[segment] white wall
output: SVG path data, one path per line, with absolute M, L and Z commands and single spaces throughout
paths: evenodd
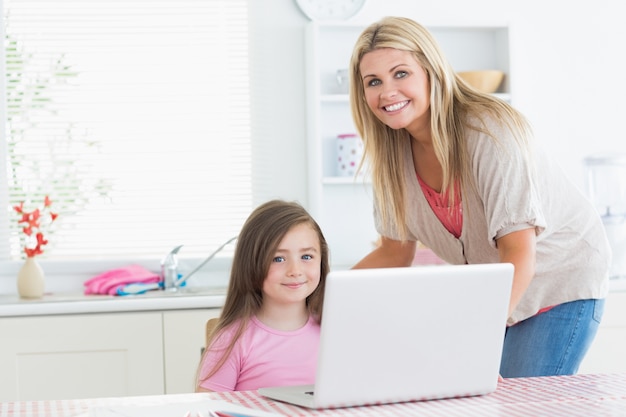
M 621 52 L 626 42 L 626 30 L 619 0 L 539 0 L 515 1 L 505 0 L 367 0 L 361 12 L 351 20 L 367 24 L 385 15 L 404 15 L 425 24 L 456 24 L 507 23 L 511 26 L 513 103 L 529 117 L 537 136 L 556 156 L 566 172 L 581 188 L 585 189 L 583 157 L 598 152 L 626 152 L 626 139 L 622 129 L 626 111 L 626 78 L 623 73 Z M 282 197 L 307 203 L 305 126 L 303 30 L 308 20 L 298 9 L 294 0 L 250 0 L 252 37 L 251 41 L 254 101 L 253 132 L 257 152 L 263 152 L 271 172 L 273 186 L 257 197 L 259 201 L 271 197 Z

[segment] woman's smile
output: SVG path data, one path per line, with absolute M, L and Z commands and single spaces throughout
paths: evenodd
M 387 106 L 385 106 L 383 107 L 385 111 L 389 112 L 393 112 L 399 110 L 403 108 L 407 105 L 409 104 L 409 100 L 405 100 L 401 102 L 400 102 Z

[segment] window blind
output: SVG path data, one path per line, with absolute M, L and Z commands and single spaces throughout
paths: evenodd
M 48 194 L 58 219 L 51 225 L 43 258 L 59 260 L 161 257 L 177 244 L 184 244 L 181 255 L 203 257 L 229 238 L 236 235 L 250 211 L 252 202 L 247 0 L 2 0 L 5 37 L 4 95 L 7 114 L 3 114 L 3 167 L 0 201 L 6 216 L 0 223 L 0 260 L 16 260 L 23 257 L 23 237 L 12 207 L 21 201 L 36 208 Z

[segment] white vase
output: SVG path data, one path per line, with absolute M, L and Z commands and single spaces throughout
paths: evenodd
M 37 261 L 34 257 L 27 257 L 24 263 L 20 269 L 17 276 L 17 286 L 20 297 L 25 298 L 40 298 L 43 296 L 45 287 L 44 274 L 43 270 Z

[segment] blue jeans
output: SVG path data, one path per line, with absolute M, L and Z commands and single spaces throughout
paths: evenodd
M 545 312 L 529 318 L 506 329 L 503 353 L 500 370 L 501 376 L 505 378 L 558 375 L 568 375 L 576 373 L 596 334 L 604 311 L 604 299 L 590 299 L 570 302 L 556 306 Z

